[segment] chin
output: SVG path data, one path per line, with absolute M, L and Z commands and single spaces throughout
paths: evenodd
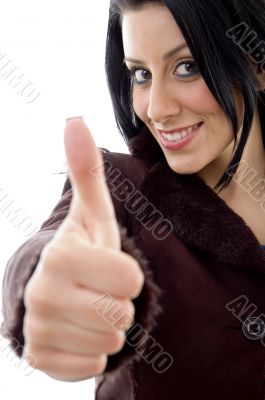
M 175 172 L 179 174 L 185 175 L 194 174 L 199 172 L 199 169 L 183 168 L 177 168 L 170 165 L 168 166 Z
M 175 172 L 179 174 L 181 174 L 185 175 L 198 173 L 198 172 L 202 169 L 198 166 L 191 167 L 190 163 L 189 163 L 185 165 L 183 164 L 184 165 L 178 164 L 180 165 L 175 165 L 174 163 L 170 162 L 171 161 L 167 159 L 168 164 L 171 169 Z

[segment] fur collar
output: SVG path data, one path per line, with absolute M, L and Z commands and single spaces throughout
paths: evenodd
M 128 146 L 132 155 L 143 158 L 151 164 L 144 177 L 139 189 L 162 214 L 164 218 L 168 218 L 174 226 L 174 231 L 186 244 L 202 254 L 207 254 L 214 263 L 226 264 L 237 269 L 254 270 L 265 273 L 265 251 L 259 248 L 259 243 L 254 234 L 241 217 L 237 214 L 209 187 L 195 174 L 185 175 L 178 174 L 171 170 L 159 146 L 148 129 L 143 128 L 135 138 L 131 139 Z

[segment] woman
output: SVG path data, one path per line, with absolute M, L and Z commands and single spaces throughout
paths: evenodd
M 131 155 L 103 151 L 98 153 L 88 129 L 80 120 L 69 120 L 65 132 L 65 145 L 70 175 L 64 186 L 62 198 L 38 233 L 21 246 L 9 261 L 4 278 L 3 303 L 4 322 L 2 327 L 18 356 L 31 356 L 37 363 L 36 367 L 57 379 L 79 380 L 97 376 L 96 399 L 224 399 L 259 400 L 265 397 L 265 255 L 261 246 L 265 244 L 264 217 L 264 137 L 265 77 L 264 70 L 265 4 L 263 0 L 199 0 L 144 1 L 136 0 L 112 0 L 110 9 L 106 55 L 106 71 L 117 124 L 129 148 Z M 110 317 L 111 305 L 119 306 Z M 105 168 L 97 167 L 102 160 Z

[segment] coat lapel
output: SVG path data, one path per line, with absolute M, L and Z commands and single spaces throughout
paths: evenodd
M 185 175 L 177 174 L 169 167 L 161 149 L 148 130 L 143 129 L 137 137 L 132 139 L 129 144 L 129 149 L 133 155 L 140 156 L 151 162 L 151 166 L 144 177 L 139 189 L 158 210 L 162 213 L 163 217 L 168 219 L 172 222 L 175 234 L 187 245 L 203 255 L 207 255 L 216 264 L 226 264 L 237 269 L 254 270 L 265 273 L 265 251 L 259 248 L 259 243 L 254 234 L 242 218 L 231 209 L 222 199 L 195 174 Z

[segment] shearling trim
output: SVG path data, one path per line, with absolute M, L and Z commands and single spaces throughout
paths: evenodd
M 132 364 L 127 362 L 126 364 L 112 372 L 104 375 L 101 379 L 96 378 L 95 400 L 120 400 L 118 399 L 134 400 L 135 386 L 135 382 L 133 377 Z
M 150 333 L 156 325 L 156 320 L 158 316 L 162 311 L 162 308 L 159 303 L 160 296 L 162 296 L 162 291 L 153 280 L 152 272 L 150 262 L 141 249 L 136 246 L 134 238 L 127 235 L 127 228 L 118 223 L 121 237 L 121 250 L 129 254 L 137 260 L 145 276 L 145 280 L 143 288 L 139 296 L 135 299 L 133 301 L 135 309 L 134 323 L 142 326 L 144 331 Z M 132 347 L 125 341 L 122 351 L 108 357 L 108 363 L 105 372 L 109 372 L 113 370 L 129 359 L 132 360 L 139 360 L 140 356 L 136 353 L 134 348 Z M 127 333 L 133 328 L 132 326 Z M 140 335 L 139 340 L 140 342 Z
M 260 249 L 258 241 L 243 219 L 237 214 L 200 178 L 195 174 L 182 175 L 175 172 L 170 168 L 165 158 L 152 166 L 146 174 L 139 189 L 158 210 L 162 213 L 164 217 L 171 221 L 176 235 L 195 251 L 197 255 L 203 257 L 207 256 L 213 264 L 227 265 L 239 269 L 254 270 L 265 273 L 265 252 Z
M 154 163 L 164 158 L 163 152 L 161 148 L 155 139 L 152 134 L 145 125 L 139 132 L 139 133 L 128 141 L 128 148 L 132 156 L 134 156 Z
M 199 177 L 195 174 L 188 174 L 182 175 L 173 171 L 169 166 L 161 148 L 145 125 L 134 138 L 130 139 L 128 147 L 130 152 L 140 158 L 152 161 L 152 166 L 146 174 L 139 188 L 142 193 L 158 208 L 165 218 L 169 219 L 174 224 L 174 231 L 180 239 L 194 250 L 200 258 L 208 257 L 213 263 L 224 264 L 240 269 L 254 270 L 265 274 L 265 252 L 260 247 L 258 241 L 243 219 L 237 214 Z

